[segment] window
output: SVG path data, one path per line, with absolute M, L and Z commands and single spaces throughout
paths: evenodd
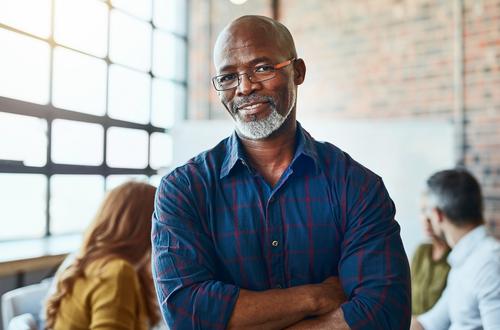
M 162 172 L 170 166 L 172 161 L 172 141 L 169 130 L 185 112 L 187 95 L 187 0 L 2 0 L 0 7 L 0 151 L 0 240 L 11 240 L 81 232 L 92 219 L 106 191 L 127 180 L 138 180 L 158 184 Z

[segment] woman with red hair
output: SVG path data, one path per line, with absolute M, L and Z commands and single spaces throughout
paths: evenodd
M 151 273 L 150 264 L 151 242 L 150 244 L 151 219 L 155 190 L 153 186 L 138 182 L 128 182 L 110 191 L 103 202 L 97 215 L 85 234 L 83 244 L 73 263 L 58 276 L 56 292 L 48 300 L 46 306 L 46 329 L 60 330 L 87 329 L 148 329 L 160 320 Z

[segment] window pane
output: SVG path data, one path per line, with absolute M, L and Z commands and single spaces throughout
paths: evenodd
M 186 49 L 185 42 L 181 39 L 170 34 L 156 30 L 154 32 L 154 43 L 153 66 L 152 70 L 154 75 L 177 80 L 180 81 L 184 81 L 185 77 Z
M 156 126 L 166 128 L 172 127 L 176 119 L 181 119 L 185 111 L 185 105 L 186 91 L 184 86 L 161 79 L 153 79 L 152 94 L 152 104 L 151 123 Z
M 148 164 L 148 133 L 142 130 L 112 127 L 107 130 L 107 152 L 106 159 L 108 166 L 112 167 L 135 168 L 145 168 Z
M 22 161 L 27 166 L 43 166 L 46 164 L 47 138 L 46 134 L 47 130 L 47 123 L 44 119 L 10 114 L 0 112 L 0 159 L 13 160 Z
M 49 95 L 49 73 L 50 49 L 49 45 L 45 42 L 0 28 L 0 43 L 1 47 L 0 56 L 0 95 L 11 98 L 42 104 L 48 103 Z
M 155 0 L 154 5 L 155 10 L 153 20 L 154 24 L 158 27 L 182 35 L 186 35 L 186 28 L 187 22 L 186 18 L 187 8 L 187 0 Z
M 101 165 L 103 161 L 103 127 L 97 124 L 93 124 L 74 121 L 62 120 L 58 119 L 53 121 L 52 128 L 52 144 L 51 155 L 53 162 L 64 164 L 93 165 Z
M 150 165 L 153 169 L 157 169 L 170 166 L 172 162 L 173 152 L 173 148 L 172 139 L 170 135 L 162 133 L 151 133 L 151 146 L 150 161 Z
M 116 65 L 111 65 L 109 69 L 109 98 L 108 115 L 113 118 L 145 124 L 149 123 L 150 113 L 150 97 L 151 79 L 148 74 L 142 73 Z
M 0 240 L 10 239 L 42 237 L 45 232 L 46 212 L 46 199 L 47 181 L 46 177 L 42 175 L 24 174 L 8 174 L 0 173 L 0 228 Z
M 151 0 L 139 0 L 141 1 L 133 0 L 112 0 L 111 2 L 113 6 L 121 9 L 132 15 L 145 20 L 150 20 L 152 12 L 152 4 Z
M 100 1 L 90 0 L 57 0 L 55 4 L 55 26 L 54 37 L 56 42 L 97 56 L 104 57 L 107 52 L 107 35 L 108 13 L 108 8 L 106 4 Z
M 54 175 L 51 179 L 51 197 L 50 201 L 51 223 L 51 232 L 54 234 L 73 233 L 83 231 L 93 219 L 104 196 L 104 177 L 93 175 Z
M 47 38 L 50 34 L 51 0 L 0 0 L 0 22 L 18 29 L 43 38 Z
M 106 178 L 106 190 L 110 190 L 128 181 L 133 181 L 148 182 L 148 177 L 145 175 L 111 175 Z
M 115 62 L 135 68 L 145 72 L 149 72 L 151 65 L 151 33 L 152 29 L 151 24 L 139 20 L 113 9 L 111 14 L 110 23 L 110 59 Z
M 54 49 L 54 66 L 53 89 L 53 104 L 57 107 L 97 115 L 104 115 L 105 112 L 107 79 L 106 74 L 107 66 L 104 60 L 99 59 L 59 47 Z

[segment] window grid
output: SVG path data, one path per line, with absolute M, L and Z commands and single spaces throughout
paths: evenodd
M 181 35 L 175 32 L 163 30 L 153 23 L 153 14 L 148 21 L 133 15 L 119 8 L 113 7 L 110 1 L 102 1 L 108 5 L 107 46 L 107 52 L 105 57 L 99 57 L 84 51 L 80 50 L 58 43 L 54 40 L 55 16 L 55 0 L 51 0 L 50 35 L 46 38 L 40 37 L 0 22 L 0 28 L 46 42 L 50 45 L 49 72 L 48 86 L 49 90 L 49 103 L 44 105 L 29 102 L 0 96 L 0 112 L 45 119 L 47 123 L 47 142 L 46 165 L 41 167 L 23 165 L 23 161 L 0 160 L 0 173 L 6 173 L 41 174 L 47 176 L 46 197 L 45 236 L 51 236 L 51 220 L 50 209 L 51 187 L 51 176 L 61 174 L 92 175 L 101 175 L 104 179 L 104 190 L 106 185 L 106 178 L 111 175 L 145 175 L 152 179 L 158 172 L 150 166 L 151 158 L 151 134 L 156 133 L 168 133 L 169 129 L 155 126 L 151 124 L 153 101 L 149 105 L 149 123 L 144 124 L 112 118 L 108 116 L 110 79 L 109 72 L 110 65 L 115 64 L 137 72 L 146 73 L 149 77 L 151 84 L 149 90 L 150 101 L 153 95 L 153 79 L 158 79 L 176 84 L 184 89 L 184 96 L 182 114 L 186 117 L 187 99 L 187 59 L 185 63 L 185 75 L 182 80 L 157 76 L 153 74 L 152 64 L 154 59 L 153 47 L 154 31 L 159 30 L 168 33 L 183 42 L 187 52 L 188 39 L 187 34 L 189 1 L 187 0 L 185 15 L 186 35 Z M 106 77 L 107 81 L 105 107 L 106 111 L 105 115 L 96 115 L 59 108 L 53 105 L 53 82 L 54 50 L 58 46 L 85 55 L 104 60 L 107 66 Z M 103 161 L 101 165 L 93 166 L 69 164 L 60 164 L 52 162 L 52 124 L 55 119 L 63 119 L 86 123 L 100 124 L 104 128 L 103 145 Z M 151 66 L 148 72 L 120 63 L 116 63 L 110 60 L 109 56 L 110 46 L 110 32 L 111 28 L 110 19 L 112 11 L 118 11 L 124 14 L 147 23 L 151 25 L 151 45 L 150 56 Z M 107 146 L 107 132 L 110 127 L 138 129 L 148 132 L 148 165 L 145 169 L 109 167 L 106 162 Z M 154 0 L 152 0 L 152 13 L 154 13 Z

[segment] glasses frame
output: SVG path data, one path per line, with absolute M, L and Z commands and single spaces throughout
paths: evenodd
M 276 71 L 285 67 L 286 67 L 292 63 L 297 59 L 293 58 L 277 64 L 276 64 L 272 66 L 274 70 L 273 73 L 274 75 L 268 78 L 261 80 L 253 81 L 254 74 L 248 72 L 250 71 L 250 70 L 240 73 L 229 73 L 217 75 L 211 78 L 212 82 L 212 83 L 216 91 L 224 91 L 233 89 L 238 87 L 241 83 L 242 78 L 240 78 L 244 75 L 247 75 L 248 79 L 253 83 L 261 82 L 270 80 L 276 77 Z M 219 89 L 216 82 L 217 78 L 224 76 L 229 74 L 237 74 L 238 81 L 236 85 L 235 86 L 223 89 Z

